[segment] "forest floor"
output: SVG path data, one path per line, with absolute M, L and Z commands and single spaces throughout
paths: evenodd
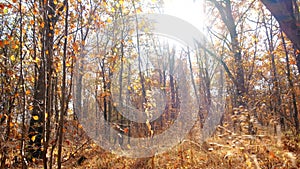
M 65 160 L 63 164 L 64 168 L 76 168 L 80 169 L 91 168 L 123 169 L 154 168 L 164 168 L 168 169 L 179 168 L 203 168 L 208 169 L 229 168 L 246 169 L 250 168 L 263 169 L 287 169 L 300 168 L 300 137 L 287 132 L 274 135 L 271 129 L 260 129 L 256 135 L 248 135 L 240 133 L 234 133 L 227 129 L 222 127 L 221 130 L 217 130 L 214 135 L 201 145 L 199 142 L 199 128 L 197 125 L 189 134 L 186 139 L 171 150 L 155 156 L 151 158 L 146 158 L 132 159 L 115 155 L 102 149 L 86 137 L 82 137 L 82 139 L 75 138 L 71 138 L 72 135 L 68 135 L 68 140 L 65 144 L 65 152 L 70 153 L 65 156 Z M 42 162 L 37 162 L 31 166 L 38 169 Z M 74 147 L 74 143 L 78 147 L 77 150 L 68 149 L 68 147 Z
M 273 130 L 269 128 L 260 128 L 256 135 L 248 135 L 241 132 L 236 133 L 231 131 L 225 127 L 218 127 L 213 136 L 201 144 L 199 141 L 200 134 L 199 125 L 196 124 L 189 134 L 186 139 L 170 150 L 150 158 L 131 158 L 121 157 L 104 150 L 87 137 L 83 131 L 78 131 L 81 135 L 73 133 L 75 128 L 70 129 L 71 131 L 65 132 L 65 139 L 63 149 L 63 168 L 70 169 L 68 168 L 83 169 L 89 168 L 94 169 L 134 169 L 159 168 L 174 169 L 181 168 L 210 169 L 226 168 L 235 169 L 250 169 L 254 168 L 259 169 L 293 169 L 300 168 L 300 135 L 296 136 L 290 132 L 285 132 L 274 134 Z M 30 164 L 29 168 L 43 168 L 43 160 L 35 160 Z M 55 150 L 53 160 L 56 161 L 57 153 Z M 57 165 L 53 164 L 54 169 Z M 14 166 L 13 168 L 18 168 L 18 166 Z

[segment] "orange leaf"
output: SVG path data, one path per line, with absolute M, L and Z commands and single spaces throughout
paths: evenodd
M 79 48 L 76 42 L 75 41 L 72 45 L 72 46 L 75 52 L 76 51 L 77 52 Z
M 4 9 L 5 5 L 2 3 L 0 3 L 0 9 Z
M 295 65 L 296 63 L 296 61 L 295 60 L 291 60 L 290 63 L 291 65 Z
M 273 153 L 275 152 L 270 151 L 269 153 L 269 157 L 272 159 L 276 157 L 277 156 Z
M 13 49 L 18 49 L 19 47 L 16 43 L 14 46 L 13 44 Z
M 27 95 L 31 94 L 31 91 L 30 90 L 26 90 L 25 94 Z
M 4 45 L 8 45 L 9 43 L 9 41 L 8 40 L 4 40 Z
M 128 133 L 129 131 L 128 127 L 127 129 L 126 127 L 124 130 L 124 133 Z
M 34 15 L 37 15 L 38 13 L 36 9 L 34 9 L 33 12 Z

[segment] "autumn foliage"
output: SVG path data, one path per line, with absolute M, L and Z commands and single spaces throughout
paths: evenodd
M 299 24 L 292 27 L 283 26 L 284 23 L 300 23 L 298 1 L 273 2 L 266 0 L 259 1 L 255 0 L 247 1 L 229 0 L 223 1 L 211 0 L 203 1 L 203 10 L 207 17 L 203 29 L 207 42 L 197 44 L 197 49 L 193 50 L 147 32 L 143 34 L 138 31 L 150 25 L 137 19 L 139 13 L 160 13 L 164 6 L 164 2 L 160 0 L 120 0 L 116 1 L 100 0 L 39 0 L 5 0 L 0 3 L 0 168 L 258 168 L 300 168 L 300 130 L 299 123 L 300 73 Z M 195 98 L 197 105 L 189 105 L 189 109 L 195 112 L 191 117 L 196 115 L 197 121 L 185 138 L 174 147 L 151 157 L 139 158 L 126 158 L 115 154 L 132 149 L 134 143 L 130 138 L 144 138 L 149 140 L 169 129 L 180 115 L 185 99 L 181 93 L 187 93 Z M 100 138 L 103 129 L 115 151 L 109 151 L 98 145 L 88 132 L 93 132 L 93 138 Z M 286 11 L 293 10 L 280 19 L 276 3 L 283 3 Z M 126 113 L 136 113 L 136 118 L 145 119 L 143 123 L 129 119 Z M 183 80 L 173 73 L 177 71 L 189 72 Z M 182 92 L 182 81 L 191 82 L 189 88 Z M 109 129 L 104 128 L 98 119 L 102 119 L 109 124 Z M 225 108 L 219 113 L 214 111 L 218 104 Z M 206 124 L 217 119 L 216 126 Z M 180 58 L 184 66 L 175 61 Z M 114 131 L 119 133 L 117 137 L 112 136 Z M 94 131 L 86 131 L 87 127 Z M 184 119 L 188 124 L 190 119 Z

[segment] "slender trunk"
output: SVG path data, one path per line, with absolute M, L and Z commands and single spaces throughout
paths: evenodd
M 62 68 L 63 71 L 62 76 L 62 85 L 61 90 L 62 94 L 61 101 L 61 107 L 59 123 L 59 129 L 58 154 L 58 159 L 57 163 L 58 165 L 58 169 L 61 169 L 62 161 L 62 151 L 63 135 L 64 121 L 64 117 L 66 110 L 67 109 L 65 109 L 67 105 L 66 100 L 66 66 L 67 52 L 67 48 L 68 24 L 68 14 L 69 10 L 68 1 L 66 3 L 65 25 L 65 36 L 63 49 Z
M 278 113 L 280 121 L 280 124 L 283 130 L 284 130 L 285 123 L 284 120 L 284 116 L 281 108 L 282 102 L 280 92 L 280 86 L 278 78 L 277 70 L 276 65 L 275 56 L 273 50 L 274 52 L 274 47 L 273 40 L 274 42 L 273 35 L 273 31 L 272 26 L 273 28 L 273 23 L 272 16 L 270 20 L 271 22 L 270 30 L 268 30 L 268 25 L 267 27 L 266 22 L 263 23 L 266 31 L 266 35 L 268 44 L 266 46 L 268 51 L 269 51 L 271 59 L 271 67 L 273 78 L 272 77 L 272 82 L 274 86 L 275 91 L 274 96 L 275 94 L 276 105 L 274 105 L 274 111 Z
M 21 139 L 20 148 L 20 152 L 22 163 L 22 169 L 26 169 L 27 167 L 27 162 L 25 158 L 25 114 L 26 116 L 25 109 L 26 101 L 25 88 L 23 70 L 23 45 L 23 23 L 23 17 L 21 9 L 22 9 L 22 0 L 20 0 L 19 4 L 20 20 L 20 41 L 19 39 L 20 45 L 19 51 L 20 53 L 20 86 L 22 86 L 21 92 L 22 98 L 21 105 L 20 103 L 22 116 Z
M 123 87 L 123 77 L 124 61 L 123 63 L 124 57 L 124 26 L 125 28 L 124 18 L 121 16 L 122 18 L 122 24 L 121 41 L 121 55 L 120 59 L 121 65 L 119 79 L 119 101 L 120 107 L 123 107 L 123 101 L 122 97 Z M 122 147 L 123 143 L 123 136 L 122 134 L 119 142 L 119 143 Z M 123 127 L 124 123 L 124 118 L 125 117 L 121 116 L 121 124 Z M 122 9 L 120 6 L 121 15 L 122 15 Z M 120 114 L 119 112 L 116 114 Z
M 52 144 L 50 155 L 50 164 L 49 168 L 52 169 L 53 164 L 54 162 L 53 157 L 53 153 L 56 147 L 59 134 L 58 129 L 59 131 L 59 110 L 58 105 L 59 105 L 58 88 L 58 78 L 56 77 L 53 82 L 53 86 L 54 90 L 53 94 L 54 96 L 54 112 L 57 112 L 54 114 L 55 120 L 54 122 L 55 126 L 55 131 L 57 132 L 53 132 L 57 134 L 55 134 L 55 138 Z
M 175 46 L 173 47 L 171 53 L 170 51 L 168 52 L 169 62 L 169 76 L 170 84 L 171 94 L 171 98 L 172 108 L 176 108 L 177 107 L 176 100 L 175 83 L 174 76 L 174 72 L 175 56 Z M 176 118 L 174 117 L 173 116 L 173 112 L 170 113 L 172 113 L 171 115 L 171 119 Z
M 143 113 L 145 109 L 144 108 L 143 103 L 145 103 L 147 102 L 146 97 L 145 83 L 144 76 L 142 70 L 142 62 L 140 48 L 139 25 L 137 14 L 135 3 L 133 0 L 132 2 L 135 14 L 136 38 L 137 45 L 138 63 L 138 67 L 139 75 L 142 93 L 142 100 L 137 100 L 141 102 L 142 102 L 142 108 L 141 106 L 142 111 Z M 140 123 L 140 130 L 145 127 L 143 123 Z M 147 130 L 144 130 L 144 134 L 147 135 Z M 138 131 L 136 132 L 140 133 L 142 132 Z
M 129 129 L 128 132 L 128 141 L 127 139 L 128 144 L 130 144 L 131 132 L 132 122 L 130 120 L 126 120 L 128 121 L 128 124 L 127 124 L 129 128 L 127 129 Z M 130 81 L 131 77 L 131 64 L 129 63 L 128 71 L 127 75 L 128 73 L 127 82 L 128 80 L 127 85 L 128 86 L 130 86 L 131 80 Z M 126 99 L 126 105 L 130 105 L 130 92 L 131 91 L 127 90 Z M 130 111 L 126 111 L 128 112 L 127 117 L 129 117 Z
M 293 108 L 294 112 L 293 115 L 296 131 L 297 135 L 298 134 L 300 133 L 299 122 L 298 115 L 298 111 L 297 104 L 296 95 L 293 82 L 292 81 L 290 69 L 290 64 L 288 52 L 285 41 L 282 31 L 281 30 L 281 34 L 282 42 L 284 47 L 286 58 L 285 56 L 286 61 L 286 65 L 287 75 L 286 73 L 288 80 L 289 85 L 292 95 L 292 99 L 294 110 Z
M 200 110 L 200 99 L 198 95 L 198 94 L 197 90 L 198 92 L 196 85 L 193 73 L 194 72 L 192 67 L 192 63 L 190 54 L 190 50 L 188 48 L 188 59 L 190 72 L 191 78 L 192 83 L 195 95 L 197 100 L 198 107 Z M 201 116 L 200 117 L 201 119 Z

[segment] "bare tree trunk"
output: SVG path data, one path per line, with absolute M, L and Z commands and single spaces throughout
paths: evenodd
M 27 167 L 26 159 L 25 154 L 25 115 L 26 115 L 25 110 L 26 102 L 25 87 L 23 71 L 23 44 L 22 46 L 23 42 L 23 15 L 21 10 L 22 8 L 22 0 L 20 0 L 19 4 L 20 20 L 20 41 L 19 39 L 20 45 L 19 51 L 20 53 L 20 86 L 22 86 L 21 93 L 22 100 L 20 104 L 21 111 L 22 115 L 21 117 L 22 119 L 21 135 L 20 152 L 22 164 L 22 169 L 26 169 Z
M 236 93 L 234 94 L 238 97 L 237 98 L 235 106 L 247 106 L 243 97 L 247 92 L 245 87 L 244 72 L 243 61 L 241 53 L 241 49 L 239 44 L 237 31 L 236 28 L 236 24 L 233 17 L 232 8 L 230 0 L 225 1 L 225 6 L 224 6 L 219 2 L 215 0 L 210 0 L 215 6 L 218 10 L 225 25 L 229 32 L 231 41 L 231 50 L 233 54 L 235 67 L 235 75 L 236 75 L 234 79 L 232 79 L 236 88 Z
M 290 69 L 290 65 L 289 56 L 285 41 L 282 31 L 281 30 L 281 34 L 282 42 L 284 47 L 286 58 L 285 56 L 286 61 L 286 65 L 287 75 L 286 73 L 288 81 L 292 96 L 292 100 L 294 109 L 293 108 L 294 112 L 293 115 L 296 131 L 297 135 L 298 134 L 300 133 L 299 123 L 298 114 L 297 102 L 296 99 L 296 95 L 294 85 L 292 81 Z
M 267 40 L 268 45 L 267 43 L 266 45 L 267 51 L 269 51 L 271 59 L 271 68 L 273 76 L 272 78 L 272 82 L 275 90 L 274 91 L 276 92 L 274 92 L 276 103 L 273 108 L 276 113 L 278 113 L 280 121 L 281 128 L 284 130 L 285 124 L 284 120 L 284 116 L 281 108 L 282 102 L 280 92 L 280 86 L 278 78 L 277 70 L 276 65 L 274 51 L 274 47 L 273 40 L 274 42 L 273 35 L 273 25 L 272 16 L 270 19 L 271 25 L 269 29 L 265 22 L 263 22 L 265 28 Z
M 59 124 L 58 151 L 58 159 L 57 163 L 58 165 L 58 169 L 61 169 L 62 165 L 62 149 L 63 135 L 64 121 L 64 117 L 66 110 L 67 105 L 66 100 L 66 68 L 67 50 L 67 46 L 68 26 L 69 6 L 67 0 L 66 4 L 65 24 L 65 32 L 64 34 L 65 36 L 63 49 L 62 68 L 62 85 L 61 90 L 62 94 L 61 101 L 61 108 L 60 115 Z
M 199 117 L 200 115 L 201 125 L 204 121 L 203 111 L 202 113 L 201 111 L 201 107 L 199 106 L 201 106 L 200 102 L 200 98 L 198 94 L 198 91 L 196 85 L 195 79 L 193 73 L 194 72 L 193 69 L 191 58 L 190 50 L 188 49 L 187 53 L 189 66 L 191 79 L 193 87 L 197 102 L 199 110 L 198 111 Z M 201 56 L 197 56 L 197 61 L 200 68 L 199 57 Z M 201 71 L 200 69 L 199 71 Z

